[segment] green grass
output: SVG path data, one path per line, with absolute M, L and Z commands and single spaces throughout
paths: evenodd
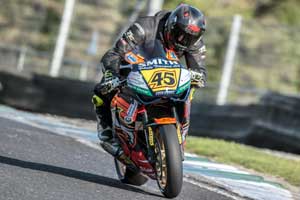
M 193 137 L 189 136 L 187 140 L 187 144 L 186 148 L 188 152 L 194 153 L 203 156 L 207 157 L 219 162 L 238 165 L 246 168 L 254 170 L 258 172 L 273 176 L 282 178 L 286 181 L 292 185 L 296 186 L 300 186 L 300 161 L 293 160 L 271 155 L 261 150 L 251 147 L 239 144 L 233 142 L 229 142 L 221 140 Z

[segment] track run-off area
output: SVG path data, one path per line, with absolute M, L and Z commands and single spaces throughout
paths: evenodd
M 99 147 L 96 131 L 96 125 L 87 126 L 88 122 L 78 120 L 74 121 L 54 116 L 29 113 L 0 105 L 0 200 L 35 199 L 142 199 L 164 199 L 157 186 L 155 181 L 148 181 L 143 187 L 136 187 L 120 183 L 115 171 L 112 157 L 106 153 Z M 184 164 L 184 182 L 182 192 L 176 199 L 222 200 L 233 199 L 276 200 L 289 200 L 297 198 L 279 184 L 268 181 L 261 177 L 228 165 L 212 162 L 205 158 L 186 153 Z

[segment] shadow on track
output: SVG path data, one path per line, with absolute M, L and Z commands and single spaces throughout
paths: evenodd
M 154 196 L 161 197 L 160 195 L 147 192 L 141 189 L 128 185 L 123 184 L 118 180 L 98 175 L 80 171 L 64 168 L 50 165 L 46 164 L 30 162 L 8 157 L 2 156 L 0 156 L 0 163 L 16 166 L 27 169 L 35 170 L 40 171 L 56 174 L 80 180 L 94 183 L 108 186 L 116 188 L 130 191 Z

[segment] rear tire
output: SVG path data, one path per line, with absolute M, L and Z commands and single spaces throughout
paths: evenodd
M 160 189 L 164 196 L 168 198 L 173 198 L 179 195 L 182 187 L 183 175 L 182 158 L 180 146 L 178 140 L 177 131 L 174 125 L 161 125 L 156 134 L 156 141 L 155 146 L 157 158 L 156 168 L 157 176 L 157 182 Z
M 125 165 L 116 159 L 116 158 L 114 159 L 116 171 L 119 179 L 122 183 L 127 184 L 135 185 L 136 186 L 140 186 L 144 184 L 149 180 L 139 172 L 136 172 L 130 169 Z

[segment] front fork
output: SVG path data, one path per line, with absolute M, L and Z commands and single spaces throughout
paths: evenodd
M 181 153 L 182 161 L 184 161 L 184 153 L 183 138 L 182 139 L 183 132 L 179 118 L 177 113 L 176 110 L 175 106 L 172 107 L 173 114 L 176 120 L 176 127 L 178 139 L 180 147 Z
M 143 115 L 144 132 L 146 141 L 148 155 L 148 159 L 151 164 L 154 164 L 156 161 L 156 157 L 154 149 L 155 147 L 155 132 L 156 126 L 161 125 L 163 124 L 161 124 L 156 122 L 152 123 L 149 123 L 148 114 L 147 116 L 147 112 L 144 108 Z M 175 106 L 173 106 L 172 108 L 173 116 L 174 120 L 175 118 L 176 128 L 177 132 L 178 140 L 180 147 L 181 151 L 182 161 L 184 161 L 184 152 L 182 136 L 182 130 L 181 125 L 179 121 L 179 118 L 177 114 Z
M 155 160 L 154 143 L 154 133 L 152 127 L 153 124 L 149 124 L 148 114 L 147 113 L 146 109 L 144 109 L 143 114 L 143 123 L 144 127 L 143 128 L 145 136 L 146 143 L 147 149 L 147 155 L 148 161 L 149 161 L 151 165 L 155 164 Z

